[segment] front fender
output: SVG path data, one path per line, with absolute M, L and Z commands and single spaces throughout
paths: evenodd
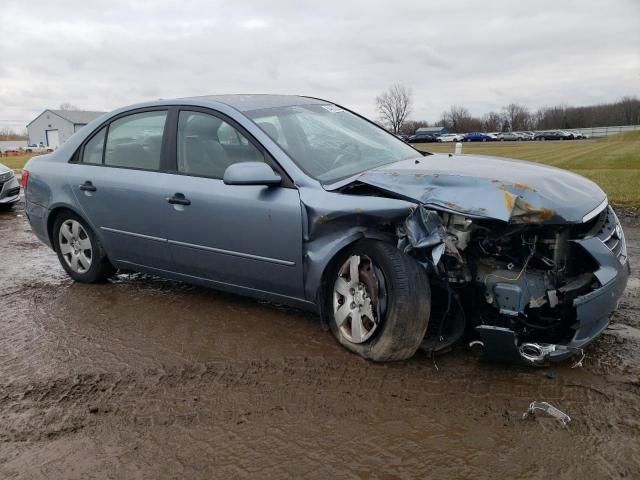
M 347 231 L 341 230 L 323 236 L 306 244 L 304 253 L 305 271 L 305 297 L 310 300 L 317 302 L 321 293 L 323 280 L 325 274 L 330 267 L 333 261 L 342 251 L 358 241 L 365 238 L 376 239 L 393 243 L 393 239 L 389 235 L 364 227 L 353 227 Z

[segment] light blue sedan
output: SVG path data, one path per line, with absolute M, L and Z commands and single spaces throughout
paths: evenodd
M 629 269 L 624 235 L 604 192 L 597 185 L 573 173 L 533 163 L 487 157 L 422 154 L 375 124 L 338 105 L 316 98 L 273 95 L 231 95 L 157 101 L 126 107 L 102 116 L 74 135 L 54 153 L 30 159 L 23 172 L 26 213 L 35 235 L 55 250 L 65 271 L 78 282 L 103 282 L 118 269 L 144 272 L 317 311 L 342 345 L 372 361 L 409 359 L 420 347 L 430 353 L 447 350 L 468 331 L 489 357 L 538 365 L 575 355 L 604 329 L 626 285 Z

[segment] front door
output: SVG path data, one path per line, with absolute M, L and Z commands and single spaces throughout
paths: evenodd
M 176 167 L 177 173 L 174 177 L 174 187 L 166 194 L 185 201 L 171 204 L 167 217 L 169 246 L 178 272 L 230 286 L 237 286 L 256 291 L 265 291 L 295 298 L 304 298 L 303 289 L 301 204 L 297 189 L 284 187 L 225 185 L 222 179 L 225 170 L 230 164 L 243 161 L 267 161 L 262 149 L 228 121 L 207 113 L 185 110 L 180 112 L 178 121 Z

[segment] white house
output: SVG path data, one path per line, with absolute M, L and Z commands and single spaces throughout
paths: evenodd
M 39 115 L 27 125 L 28 139 L 29 145 L 42 143 L 45 146 L 54 149 L 66 141 L 74 133 L 91 121 L 105 113 L 106 112 L 73 110 L 57 110 L 47 109 Z

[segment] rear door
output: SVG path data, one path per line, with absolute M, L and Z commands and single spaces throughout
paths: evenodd
M 234 163 L 246 161 L 272 161 L 263 147 L 231 119 L 208 110 L 185 110 L 180 111 L 177 121 L 176 155 L 173 188 L 166 193 L 174 198 L 183 198 L 185 204 L 173 204 L 167 216 L 169 245 L 178 272 L 231 286 L 238 286 L 256 291 L 264 291 L 294 298 L 303 298 L 302 265 L 302 231 L 301 206 L 298 190 L 292 186 L 225 185 L 222 178 L 227 167 Z
M 174 269 L 167 243 L 167 205 L 165 197 L 173 176 L 164 172 L 166 162 L 164 152 L 165 135 L 168 113 L 167 108 L 135 112 L 119 117 L 93 135 L 82 147 L 77 163 L 70 165 L 73 192 L 86 217 L 99 233 L 112 260 L 134 266 L 138 265 L 164 270 Z

